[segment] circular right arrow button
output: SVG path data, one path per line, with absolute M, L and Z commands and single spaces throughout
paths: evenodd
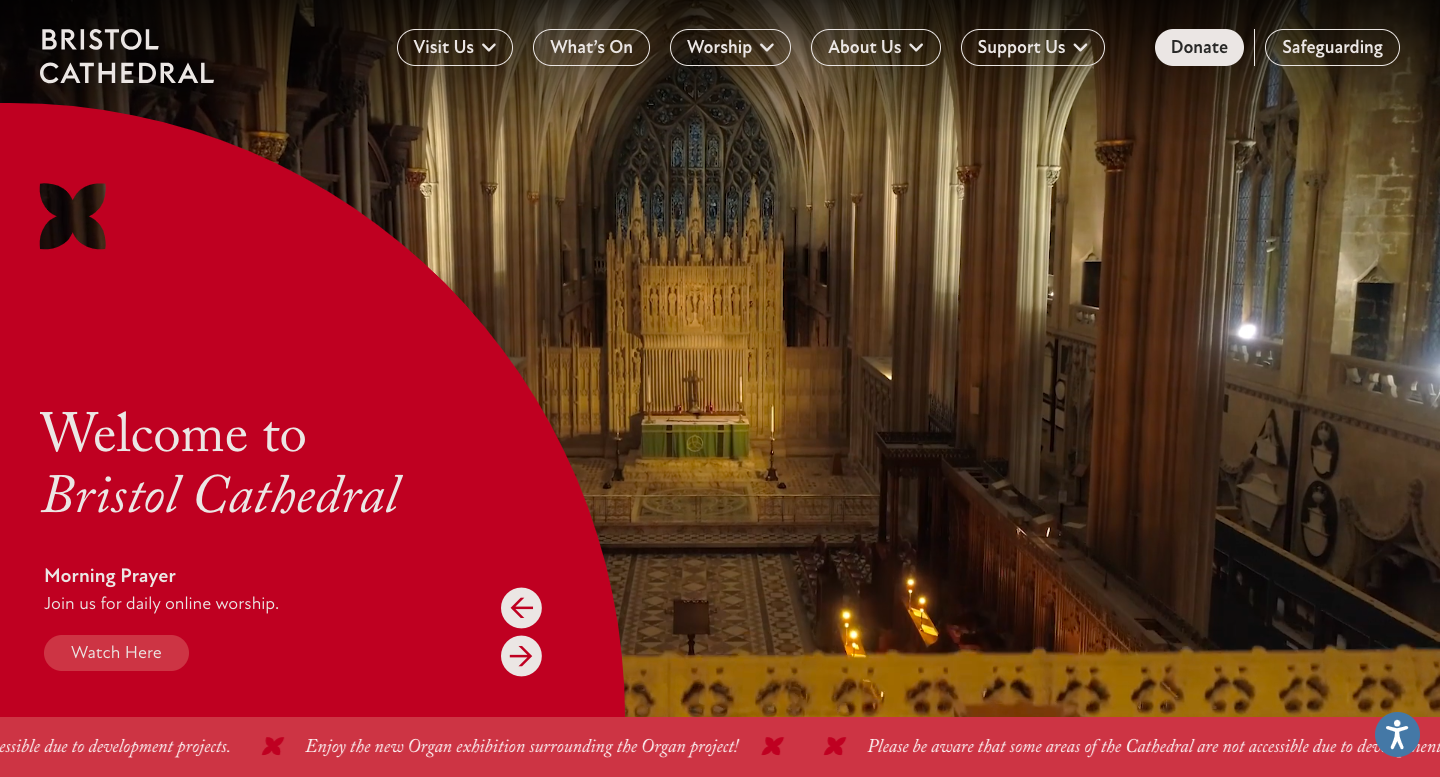
M 542 660 L 542 652 L 539 645 L 534 639 L 524 635 L 514 637 L 507 641 L 502 649 L 501 659 L 503 667 L 511 674 L 518 677 L 524 677 L 536 672 Z

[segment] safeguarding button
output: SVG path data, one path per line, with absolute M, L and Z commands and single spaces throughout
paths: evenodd
M 1397 61 L 1400 50 L 1400 40 L 1394 32 L 1386 29 L 1295 29 L 1278 29 L 1267 38 L 1265 52 L 1267 59 L 1272 63 L 1289 67 L 1376 67 L 1390 65 Z
M 1164 32 L 1157 39 L 1155 45 L 1156 56 L 1163 64 L 1174 67 L 1185 66 L 1230 66 L 1235 64 L 1243 57 L 1245 47 L 1243 38 L 1235 31 L 1230 29 L 1172 29 Z
M 52 638 L 44 647 L 44 657 L 49 666 L 58 671 L 176 671 L 188 662 L 189 651 L 187 643 L 176 635 L 61 635 Z

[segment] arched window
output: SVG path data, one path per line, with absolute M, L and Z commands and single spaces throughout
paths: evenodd
M 768 233 L 774 216 L 774 168 L 770 140 L 748 97 L 719 67 L 705 64 L 687 67 L 678 65 L 658 81 L 636 109 L 630 131 L 617 147 L 614 162 L 615 222 L 618 231 L 626 229 L 633 183 L 638 175 L 643 195 L 648 199 L 647 217 L 662 233 L 671 234 L 683 230 L 692 185 L 698 185 L 707 231 L 736 232 L 748 205 L 752 177 L 759 188 L 762 223 Z
M 1232 332 L 1247 324 L 1254 325 L 1256 333 L 1277 340 L 1283 339 L 1286 317 L 1285 299 L 1288 283 L 1295 180 L 1295 157 L 1299 119 L 1295 95 L 1281 67 L 1268 63 L 1254 130 L 1255 149 L 1238 174 L 1235 231 L 1232 261 L 1230 320 Z

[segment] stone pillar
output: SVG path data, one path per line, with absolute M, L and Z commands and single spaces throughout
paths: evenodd
M 1095 69 L 1100 138 L 1094 153 L 1106 170 L 1101 309 L 1097 346 L 1092 489 L 1087 536 L 1094 551 L 1203 632 L 1207 628 L 1218 458 L 1224 379 L 1226 246 L 1224 241 L 1234 188 L 1233 156 L 1225 135 L 1228 68 L 1168 68 L 1154 59 L 1153 41 L 1165 28 L 1227 28 L 1235 24 L 1222 4 L 1196 3 L 1143 6 L 1109 0 L 1094 5 L 1096 26 L 1108 30 L 1109 55 Z

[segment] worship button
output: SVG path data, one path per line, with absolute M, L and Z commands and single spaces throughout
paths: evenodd
M 53 637 L 44 647 L 44 656 L 48 665 L 58 671 L 176 671 L 188 662 L 189 650 L 186 641 L 175 635 L 61 635 Z
M 748 28 L 726 28 L 712 29 L 690 28 L 677 31 L 670 40 L 670 53 L 674 61 L 683 66 L 707 66 L 718 64 L 728 67 L 775 67 L 787 61 L 791 53 L 791 44 L 787 34 L 778 29 Z

